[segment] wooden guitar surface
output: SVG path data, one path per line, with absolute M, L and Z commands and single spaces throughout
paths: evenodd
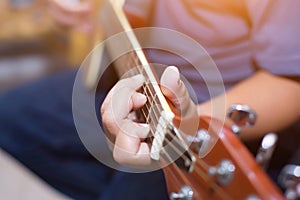
M 193 200 L 208 199 L 246 199 L 254 196 L 259 198 L 268 200 L 271 199 L 284 199 L 281 193 L 278 189 L 255 161 L 253 157 L 247 149 L 233 133 L 228 129 L 222 127 L 220 132 L 218 141 L 209 153 L 203 158 L 197 158 L 195 165 L 195 169 L 190 173 L 181 169 L 174 163 L 165 168 L 164 169 L 166 179 L 169 193 L 176 192 L 179 192 L 183 186 L 190 186 L 193 190 L 194 193 Z M 210 176 L 208 170 L 203 167 L 203 163 L 209 166 L 217 166 L 222 160 L 229 160 L 234 164 L 235 168 L 232 179 L 227 185 L 223 185 L 218 182 L 217 178 Z M 199 129 L 204 129 L 208 130 L 211 120 L 214 120 L 213 124 L 217 126 L 222 126 L 222 124 L 216 120 L 208 117 L 201 117 L 199 124 Z M 212 129 L 217 129 L 220 127 L 216 127 Z
M 116 46 L 125 46 L 132 49 L 127 60 L 132 60 L 136 63 L 126 62 L 126 55 L 122 57 L 122 62 L 116 63 L 116 67 L 119 74 L 123 74 L 132 67 L 137 67 L 137 72 L 144 75 L 147 83 L 143 87 L 142 91 L 150 100 L 154 100 L 158 99 L 158 101 L 148 102 L 149 107 L 144 118 L 151 118 L 151 111 L 156 110 L 156 114 L 153 119 L 148 122 L 159 122 L 156 124 L 149 124 L 160 128 L 153 131 L 152 135 L 155 139 L 158 130 L 167 129 L 165 133 L 158 132 L 159 135 L 163 135 L 163 139 L 156 141 L 161 142 L 158 149 L 162 143 L 168 143 L 177 154 L 179 149 L 184 151 L 179 158 L 164 168 L 165 175 L 169 192 L 173 199 L 191 200 L 226 199 L 253 199 L 263 199 L 267 200 L 274 199 L 284 199 L 279 191 L 264 172 L 260 168 L 246 148 L 230 130 L 224 127 L 222 123 L 217 120 L 206 117 L 201 117 L 197 129 L 207 131 L 208 135 L 217 138 L 216 142 L 204 157 L 199 157 L 193 148 L 188 147 L 184 137 L 178 136 L 177 128 L 173 124 L 173 120 L 165 120 L 166 117 L 172 110 L 161 92 L 155 75 L 134 33 L 122 9 L 122 1 L 114 0 L 109 0 L 104 7 L 102 24 L 107 38 L 116 34 L 122 33 L 123 42 L 112 43 L 112 45 L 107 44 L 106 48 L 111 55 L 116 54 Z M 186 186 L 190 187 L 193 193 L 192 197 L 180 197 L 180 190 Z M 166 157 L 171 155 L 163 149 L 160 153 Z M 180 159 L 182 165 L 186 165 L 188 169 L 178 165 Z M 166 161 L 160 158 L 161 163 L 165 166 Z M 159 154 L 155 154 L 152 158 L 159 158 Z M 154 109 L 150 105 L 160 105 Z M 148 93 L 155 93 L 154 98 Z M 171 144 L 173 140 L 175 143 Z

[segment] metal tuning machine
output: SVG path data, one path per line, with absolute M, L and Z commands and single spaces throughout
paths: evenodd
M 240 104 L 234 104 L 230 106 L 227 112 L 227 117 L 232 120 L 234 124 L 233 124 L 231 128 L 234 133 L 239 136 L 240 132 L 243 127 L 247 127 L 252 126 L 255 124 L 256 120 L 256 114 L 249 106 Z
M 278 181 L 281 186 L 285 189 L 285 196 L 287 200 L 295 200 L 300 199 L 300 166 L 296 165 L 288 164 L 290 165 L 286 165 L 281 171 L 278 177 Z
M 278 137 L 275 133 L 267 133 L 263 138 L 257 153 L 256 158 L 257 163 L 265 170 L 266 170 L 272 157 L 273 153 L 277 143 Z
M 171 199 L 169 200 L 193 200 L 194 193 L 192 189 L 188 186 L 183 186 L 178 193 L 171 193 L 169 198 Z
M 219 184 L 223 185 L 227 185 L 232 181 L 234 174 L 236 170 L 236 168 L 234 164 L 229 160 L 225 159 L 220 162 L 218 166 L 213 166 L 209 168 L 209 175 L 212 176 L 216 177 Z

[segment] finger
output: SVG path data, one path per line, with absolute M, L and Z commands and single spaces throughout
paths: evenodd
M 132 96 L 131 95 L 131 99 L 132 109 L 135 110 L 141 108 L 146 102 L 147 101 L 147 97 L 143 94 L 142 93 L 134 92 Z
M 50 9 L 49 10 L 52 16 L 57 23 L 61 25 L 68 26 L 72 26 L 83 27 L 86 29 L 87 24 L 91 21 L 90 17 L 91 13 L 91 6 L 89 2 L 78 3 L 64 2 L 66 1 L 50 0 L 49 5 Z
M 146 97 L 144 95 L 137 93 L 126 87 L 120 91 L 115 93 L 112 97 L 112 99 L 110 103 L 106 109 L 103 114 L 103 121 L 105 126 L 109 127 L 109 129 L 108 130 L 114 134 L 116 134 L 116 133 L 120 127 L 120 125 L 123 121 L 124 119 L 128 119 L 128 117 L 133 109 L 134 108 L 138 108 L 143 105 L 146 101 Z
M 111 108 L 113 109 L 113 113 L 116 117 L 120 119 L 126 119 L 130 112 L 137 109 L 141 107 L 145 104 L 147 100 L 146 96 L 140 93 L 136 92 L 133 88 L 125 87 L 120 90 L 116 90 L 112 97 Z
M 101 112 L 103 124 L 106 130 L 110 133 L 114 135 L 118 132 L 122 120 L 126 119 L 131 111 L 141 106 L 146 102 L 146 98 L 144 95 L 140 94 L 135 91 L 143 84 L 144 78 L 140 75 L 138 75 L 118 82 L 108 94 L 103 103 L 101 107 Z
M 193 101 L 192 101 L 186 88 L 184 84 L 180 79 L 180 75 L 178 70 L 177 68 L 173 66 L 168 66 L 170 67 L 167 67 L 163 74 L 161 78 L 161 85 L 163 94 L 169 99 L 182 116 L 187 117 L 191 114 L 193 114 L 193 116 L 196 110 L 196 106 Z
M 137 75 L 132 77 L 120 80 L 109 92 L 103 102 L 101 109 L 101 114 L 103 114 L 105 110 L 108 110 L 109 104 L 112 104 L 112 99 L 115 98 L 118 100 L 118 99 L 122 101 L 124 99 L 129 99 L 129 95 L 130 96 L 135 93 L 132 91 L 135 91 L 140 88 L 143 84 L 145 80 L 143 76 L 141 75 Z M 126 94 L 126 91 L 123 97 L 121 93 L 118 93 L 126 88 L 130 92 Z M 139 100 L 139 98 L 143 101 L 143 97 L 133 97 L 133 100 Z
M 85 1 L 81 2 L 78 0 L 52 0 L 52 5 L 63 12 L 70 13 L 88 13 L 92 10 L 92 6 L 90 1 Z
M 135 123 L 129 120 L 125 120 L 121 127 L 116 139 L 114 149 L 113 155 L 115 160 L 120 163 L 126 165 L 132 165 L 134 162 L 134 165 L 145 165 L 150 164 L 151 160 L 150 155 L 150 148 L 146 142 L 143 142 L 144 138 L 146 138 L 149 132 L 149 126 L 147 125 Z

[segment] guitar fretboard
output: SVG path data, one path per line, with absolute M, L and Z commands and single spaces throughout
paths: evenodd
M 105 46 L 112 58 L 116 58 L 114 61 L 114 65 L 120 77 L 125 77 L 137 74 L 141 74 L 145 77 L 145 82 L 140 92 L 147 96 L 147 103 L 139 110 L 145 120 L 150 126 L 150 137 L 153 138 L 151 150 L 151 157 L 156 160 L 160 158 L 159 154 L 163 144 L 166 133 L 170 123 L 173 121 L 174 115 L 160 89 L 156 76 L 153 72 L 152 68 L 145 55 L 127 19 L 120 2 L 115 0 L 110 0 L 104 7 L 101 18 L 102 24 L 107 40 L 105 40 Z

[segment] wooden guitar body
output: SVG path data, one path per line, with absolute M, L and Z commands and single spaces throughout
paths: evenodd
M 196 158 L 195 166 L 192 172 L 188 172 L 179 168 L 174 162 L 164 169 L 164 171 L 169 193 L 180 193 L 180 190 L 185 186 L 191 187 L 193 194 L 193 200 L 208 199 L 249 199 L 253 198 L 270 200 L 271 199 L 283 199 L 283 197 L 278 189 L 255 161 L 253 157 L 247 149 L 233 133 L 228 129 L 224 128 L 220 122 L 214 119 L 207 117 L 202 117 L 199 121 L 199 130 L 204 129 L 208 130 L 209 124 L 213 121 L 214 126 L 220 126 L 221 130 L 218 134 L 219 138 L 214 146 L 204 158 L 198 158 L 198 155 L 194 154 Z M 234 166 L 234 171 L 230 180 L 226 185 L 219 182 L 217 177 L 210 174 L 209 169 L 203 166 L 203 163 L 211 167 L 218 166 L 224 160 L 230 161 Z M 209 131 L 214 131 L 210 127 Z
M 153 129 L 151 129 L 151 135 L 153 139 L 151 143 L 151 158 L 158 161 L 159 160 L 164 168 L 165 175 L 170 196 L 170 199 L 193 200 L 207 200 L 212 199 L 255 200 L 259 199 L 272 200 L 284 199 L 280 192 L 258 165 L 252 156 L 246 148 L 236 136 L 218 120 L 207 117 L 202 117 L 192 122 L 195 126 L 195 130 L 190 131 L 190 135 L 181 134 L 181 131 L 176 119 L 171 107 L 168 103 L 161 91 L 156 77 L 134 33 L 130 25 L 122 8 L 122 1 L 116 0 L 108 0 L 104 7 L 102 19 L 102 25 L 105 31 L 105 36 L 108 38 L 117 34 L 122 33 L 123 40 L 116 43 L 106 43 L 105 46 L 111 57 L 116 57 L 120 56 L 116 50 L 116 46 L 129 47 L 127 48 L 133 51 L 129 54 L 123 55 L 125 59 L 120 62 L 115 62 L 117 70 L 121 75 L 133 68 L 136 68 L 137 73 L 142 74 L 146 80 L 141 90 L 147 97 L 147 104 L 140 110 L 146 120 Z M 205 133 L 208 137 L 212 137 L 212 140 L 205 141 L 195 136 Z M 211 147 L 203 154 L 196 149 L 203 149 L 203 145 Z M 187 138 L 193 141 L 186 141 Z

